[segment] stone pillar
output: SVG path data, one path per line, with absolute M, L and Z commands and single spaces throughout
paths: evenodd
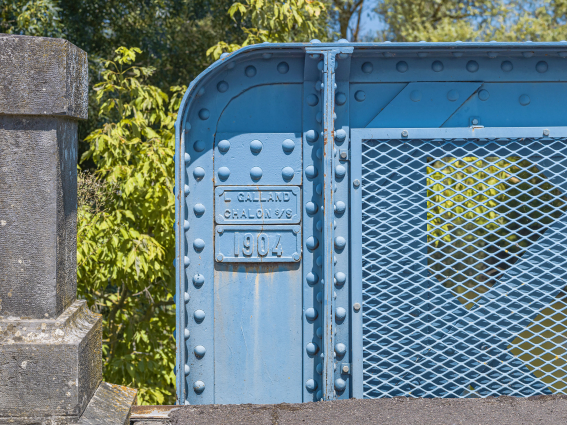
M 0 34 L 0 423 L 34 424 L 77 423 L 102 381 L 101 316 L 91 312 L 84 301 L 76 299 L 76 244 L 78 120 L 87 118 L 88 68 L 86 53 L 65 40 Z

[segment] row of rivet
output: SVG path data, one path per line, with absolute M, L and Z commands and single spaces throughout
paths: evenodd
M 323 143 L 316 143 L 321 140 L 319 131 L 312 129 L 305 132 L 308 151 L 315 152 L 314 158 L 312 154 L 304 155 L 304 161 L 308 158 L 313 158 L 313 162 L 304 167 L 305 176 L 313 185 L 313 198 L 305 203 L 305 212 L 310 219 L 305 221 L 305 227 L 313 232 L 313 226 L 307 223 L 315 223 L 315 230 L 321 233 L 323 229 L 323 218 L 321 214 L 324 210 L 322 203 L 322 182 L 318 181 L 324 176 L 319 172 L 323 158 Z M 315 298 L 316 302 L 320 305 L 323 300 L 322 292 L 317 290 L 319 286 L 324 284 L 324 279 L 320 278 L 315 268 L 322 268 L 323 260 L 318 249 L 320 245 L 318 236 L 314 234 L 308 235 L 306 232 L 305 246 L 312 255 L 312 270 L 305 275 L 308 286 L 317 292 Z M 312 86 L 316 93 L 306 94 L 305 101 L 310 108 L 320 107 L 315 116 L 315 121 L 321 125 L 323 117 L 323 106 L 318 93 L 324 89 L 324 85 L 320 80 Z M 320 350 L 319 345 L 312 340 L 305 345 L 306 354 L 316 362 L 320 359 L 315 368 L 318 373 L 322 373 L 322 360 L 323 353 L 316 357 Z M 315 393 L 316 399 L 322 399 L 322 391 L 318 391 L 320 378 L 313 377 L 305 380 L 305 388 L 310 393 Z M 311 324 L 315 323 L 317 319 L 321 320 L 317 306 L 305 307 L 304 316 L 307 322 Z M 314 333 L 317 339 L 322 340 L 323 336 L 322 326 L 316 326 Z M 319 60 L 320 55 L 312 55 L 311 59 Z M 311 294 L 306 300 L 314 299 Z M 322 70 L 321 66 L 318 61 L 318 68 Z
M 469 60 L 465 67 L 468 72 L 475 73 L 480 69 L 478 62 L 474 60 Z M 535 70 L 539 73 L 546 73 L 549 67 L 547 61 L 539 61 L 535 66 Z M 401 73 L 406 73 L 409 69 L 409 64 L 405 61 L 399 61 L 396 65 L 396 70 Z M 440 72 L 444 70 L 444 66 L 443 62 L 437 60 L 431 63 L 431 70 L 435 72 Z M 506 60 L 501 63 L 501 71 L 508 72 L 513 71 L 513 65 L 511 61 Z M 362 72 L 368 74 L 372 73 L 374 67 L 371 62 L 364 62 L 361 67 Z
M 199 166 L 194 168 L 193 172 L 193 176 L 196 182 L 202 181 L 205 176 L 205 169 Z M 201 288 L 205 281 L 204 275 L 200 273 L 196 273 L 192 279 L 193 284 L 197 289 Z M 202 309 L 198 309 L 193 312 L 193 317 L 196 323 L 200 324 L 204 321 L 206 314 Z M 192 243 L 194 251 L 201 252 L 205 247 L 205 241 L 200 238 L 195 238 Z M 193 211 L 196 217 L 201 217 L 205 212 L 205 206 L 199 202 L 193 205 Z M 196 345 L 193 351 L 196 357 L 199 359 L 204 358 L 206 351 L 205 347 L 201 345 Z M 203 392 L 205 388 L 205 383 L 200 380 L 196 380 L 193 385 L 194 391 L 199 394 Z M 204 142 L 196 141 L 193 146 L 196 152 L 204 150 L 205 146 Z M 189 154 L 185 154 L 185 165 L 187 170 L 191 159 Z M 184 370 L 187 376 L 190 371 L 190 367 L 186 363 Z M 189 258 L 186 255 L 185 260 L 185 265 L 187 268 L 190 264 Z M 189 330 L 185 328 L 185 338 L 188 339 L 190 335 Z M 188 302 L 190 298 L 189 293 L 185 292 L 185 301 Z M 189 229 L 189 223 L 186 219 L 185 224 L 185 230 Z M 186 195 L 187 197 L 189 189 L 186 184 Z M 199 116 L 202 116 L 200 111 Z
M 334 141 L 337 146 L 334 150 L 334 178 L 336 182 L 334 190 L 337 191 L 336 185 L 341 185 L 347 173 L 347 168 L 340 161 L 347 159 L 337 153 L 337 149 L 346 154 L 347 150 L 339 148 L 346 142 L 348 147 L 348 141 L 347 132 L 342 128 L 336 128 L 334 134 Z M 347 245 L 347 241 L 345 237 L 341 235 L 335 235 L 334 240 L 334 252 L 339 256 L 343 253 Z M 346 203 L 340 200 L 335 200 L 334 205 L 334 210 L 336 218 L 340 223 L 346 212 Z M 334 277 L 334 284 L 337 290 L 341 290 L 346 282 L 346 273 L 335 270 Z M 335 342 L 334 349 L 334 356 L 340 360 L 347 354 L 347 346 L 341 342 Z M 347 316 L 347 310 L 341 306 L 335 308 L 335 320 L 338 325 L 342 324 L 345 320 Z M 338 376 L 334 381 L 334 385 L 335 391 L 339 394 L 343 393 L 346 388 L 346 381 Z M 348 100 L 348 96 L 339 90 L 335 95 L 335 104 L 340 107 L 345 105 Z M 360 102 L 365 100 L 365 93 L 361 90 L 355 94 L 355 99 Z M 335 121 L 342 109 L 336 111 Z M 338 260 L 336 256 L 333 263 L 337 266 Z M 337 222 L 335 221 L 335 230 L 337 227 Z M 336 292 L 333 297 L 337 299 Z M 337 328 L 337 339 L 339 331 Z

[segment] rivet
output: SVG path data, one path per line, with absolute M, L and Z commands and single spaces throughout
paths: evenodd
M 471 60 L 467 62 L 466 67 L 467 70 L 472 73 L 477 72 L 479 68 L 479 66 L 477 62 L 473 60 Z
M 544 73 L 548 70 L 548 66 L 547 62 L 543 61 L 541 61 L 536 64 L 536 71 L 539 73 Z
M 185 375 L 188 375 L 190 371 L 190 369 L 189 365 L 184 365 L 184 369 Z
M 317 273 L 313 272 L 309 272 L 306 276 L 306 280 L 309 285 L 312 286 L 318 283 L 319 279 Z
M 204 205 L 200 203 L 196 203 L 198 204 L 195 204 L 193 209 L 195 214 L 195 215 L 199 216 L 203 214 L 204 214 L 205 210 L 206 210 Z
M 334 209 L 337 214 L 341 214 L 345 212 L 346 208 L 346 204 L 342 201 L 337 201 L 335 204 Z
M 314 94 L 309 94 L 311 95 L 308 95 L 306 100 L 308 105 L 314 107 L 312 106 L 316 106 L 318 104 L 319 100 L 318 96 Z
M 337 343 L 335 346 L 335 352 L 340 356 L 344 355 L 346 352 L 346 348 L 345 344 L 341 343 Z
M 318 172 L 317 168 L 312 165 L 310 165 L 306 167 L 305 172 L 306 177 L 310 179 L 317 177 L 318 173 Z
M 318 70 L 322 72 L 323 70 L 324 65 L 324 61 L 322 60 L 318 62 L 317 66 Z
M 317 132 L 314 130 L 308 130 L 305 134 L 305 135 L 307 142 L 313 143 L 317 141 L 319 136 L 318 132 Z
M 353 186 L 354 188 L 358 188 L 360 185 L 360 181 L 357 179 L 356 178 L 353 182 Z
M 322 339 L 323 332 L 322 331 L 322 327 L 318 327 L 316 331 L 316 336 L 320 339 Z
M 216 257 L 216 261 L 218 262 L 222 262 L 224 258 L 223 254 L 218 254 Z
M 188 220 L 184 220 L 184 230 L 188 230 L 190 228 L 190 224 Z
M 318 195 L 322 195 L 322 192 L 323 188 L 322 184 L 317 184 L 317 187 L 316 185 L 315 190 Z
M 322 292 L 318 292 L 316 296 L 316 299 L 318 303 L 322 303 L 323 297 L 323 296 Z
M 336 310 L 335 316 L 337 321 L 341 321 L 345 319 L 346 317 L 346 310 L 342 307 L 338 307 Z
M 531 101 L 529 96 L 525 94 L 522 94 L 519 98 L 519 103 L 523 106 L 527 106 L 530 102 Z
M 229 56 L 231 54 L 227 52 L 224 53 L 223 52 L 220 56 L 220 58 L 221 60 Z
M 260 153 L 263 147 L 263 145 L 261 141 L 257 140 L 254 140 L 250 142 L 250 149 L 252 153 L 256 154 Z
M 289 167 L 284 167 L 282 170 L 282 176 L 284 180 L 289 181 L 294 177 L 294 172 L 293 168 Z
M 316 231 L 317 229 L 320 233 L 322 230 L 322 222 L 320 219 L 318 222 L 317 220 L 316 227 Z
M 316 203 L 309 201 L 311 202 L 307 202 L 306 206 L 306 210 L 307 214 L 312 215 L 316 214 L 318 210 L 318 206 Z
M 342 179 L 346 174 L 346 168 L 342 165 L 337 165 L 335 168 L 335 174 L 337 179 Z
M 319 267 L 323 266 L 322 265 L 322 256 L 318 256 L 316 260 L 316 265 Z M 321 282 L 322 283 L 324 283 L 322 279 Z
M 322 114 L 321 112 L 317 112 L 315 118 L 318 123 L 321 124 L 322 120 Z
M 193 385 L 194 391 L 197 393 L 201 393 L 204 391 L 205 387 L 205 383 L 203 381 L 197 380 L 199 381 L 195 381 Z
M 318 385 L 317 386 L 317 382 L 313 379 L 308 379 L 306 382 L 305 386 L 307 390 L 307 391 L 312 392 L 316 390 Z
M 459 96 L 459 93 L 455 90 L 449 90 L 447 94 L 447 99 L 452 102 L 457 100 Z
M 492 59 L 497 57 L 498 55 L 498 53 L 496 52 L 489 52 L 488 51 L 487 56 Z
M 354 96 L 357 101 L 361 102 L 365 100 L 366 96 L 364 91 L 363 90 L 359 90 L 355 92 L 355 96 Z
M 404 137 L 408 137 L 408 132 L 407 130 L 403 130 L 401 133 L 401 136 Z
M 370 74 L 373 70 L 373 66 L 371 62 L 364 62 L 361 68 L 362 72 L 367 73 L 365 74 Z
M 534 54 L 534 52 L 527 51 L 522 53 L 523 57 L 528 58 L 532 57 Z
M 346 241 L 344 237 L 340 236 L 339 236 L 337 237 L 336 237 L 334 242 L 335 244 L 335 248 L 340 249 L 344 249 L 346 245 Z
M 200 119 L 202 120 L 206 120 L 210 117 L 210 113 L 208 109 L 204 108 L 200 110 L 198 114 Z
M 283 151 L 287 153 L 291 153 L 294 149 L 295 147 L 295 143 L 293 140 L 289 139 L 285 139 L 282 143 L 282 147 Z
M 345 141 L 343 140 L 346 140 L 347 134 L 345 130 L 341 128 L 335 131 L 335 141 L 336 141 L 340 143 Z
M 346 103 L 347 99 L 346 95 L 342 92 L 338 92 L 335 96 L 335 103 L 338 105 L 343 105 Z
M 314 88 L 316 91 L 320 91 L 324 88 L 324 84 L 319 80 L 315 83 Z
M 431 67 L 434 72 L 441 72 L 444 68 L 443 63 L 440 61 L 437 60 L 432 63 Z
M 317 44 L 321 43 L 321 41 L 317 39 L 313 39 L 309 42 L 313 44 Z
M 221 140 L 218 144 L 218 148 L 221 153 L 227 153 L 230 148 L 230 142 L 227 140 Z
M 195 250 L 200 251 L 205 248 L 205 244 L 204 240 L 197 238 L 199 239 L 195 239 L 193 243 L 193 246 Z
M 322 159 L 323 155 L 323 151 L 322 148 L 318 148 L 315 153 L 315 154 L 318 159 Z
M 353 306 L 354 311 L 356 312 L 360 311 L 361 307 L 360 303 L 355 303 Z
M 300 260 L 300 256 L 299 253 L 295 252 L 292 255 L 293 262 L 294 261 L 298 261 Z
M 184 165 L 187 165 L 191 160 L 191 156 L 187 153 L 184 154 L 184 159 L 186 164 Z
M 311 251 L 315 250 L 319 246 L 319 242 L 318 239 L 313 236 L 311 236 L 307 238 L 306 243 L 306 247 Z
M 187 267 L 190 265 L 190 258 L 186 256 L 184 256 L 184 266 Z
M 413 90 L 410 94 L 410 99 L 414 102 L 419 102 L 421 99 L 421 92 L 418 90 Z
M 202 96 L 205 92 L 205 88 L 203 87 L 202 87 L 197 91 L 196 96 L 198 97 Z
M 295 226 L 292 228 L 292 232 L 297 235 L 300 232 L 301 228 L 300 226 Z
M 316 367 L 316 372 L 320 375 L 322 375 L 322 369 L 323 371 L 322 365 L 320 362 Z
M 200 322 L 202 322 L 205 318 L 205 313 L 204 311 L 199 309 L 200 310 L 195 310 L 194 315 L 194 317 L 195 321 Z
M 339 378 L 338 377 L 335 381 L 335 387 L 336 391 L 341 392 L 345 390 L 346 388 L 346 383 L 343 379 Z
M 205 279 L 203 275 L 198 273 L 194 275 L 192 280 L 194 285 L 197 287 L 201 287 L 204 283 Z
M 318 351 L 319 347 L 318 348 L 317 344 L 311 342 L 306 345 L 306 350 L 307 354 L 311 356 L 315 355 Z
M 201 167 L 196 167 L 193 172 L 193 174 L 196 180 L 199 181 L 205 176 L 205 170 Z
M 407 63 L 404 61 L 399 61 L 396 65 L 396 67 L 397 71 L 401 73 L 405 73 L 409 68 Z
M 196 152 L 202 152 L 205 148 L 205 142 L 201 140 L 196 140 L 193 146 L 193 147 Z
M 426 52 L 418 52 L 417 55 L 419 58 L 424 58 L 428 56 L 428 53 Z M 426 42 L 424 41 L 419 41 L 422 42 Z
M 185 328 L 184 331 L 184 338 L 187 339 L 190 337 L 190 333 L 189 329 Z
M 505 72 L 510 72 L 513 68 L 513 64 L 509 61 L 503 61 L 501 65 L 501 69 Z
M 312 321 L 316 320 L 318 316 L 318 313 L 316 309 L 311 307 L 305 310 L 305 316 L 307 320 Z
M 287 62 L 281 62 L 277 65 L 277 69 L 280 74 L 286 74 L 289 70 L 289 66 Z
M 231 62 L 227 64 L 227 68 L 230 70 L 234 69 L 235 65 L 235 63 L 233 62 Z
M 250 65 L 245 68 L 245 75 L 249 77 L 253 77 L 256 75 L 257 71 L 255 67 L 251 65 Z
M 250 171 L 250 176 L 252 179 L 253 180 L 257 181 L 257 180 L 261 179 L 263 173 L 261 168 L 259 167 L 253 167 Z
M 204 346 L 200 345 L 199 345 L 194 348 L 194 352 L 197 357 L 202 357 L 206 354 L 206 350 Z
M 228 90 L 229 86 L 227 82 L 225 81 L 220 81 L 217 85 L 217 90 L 222 93 L 226 92 Z
M 545 136 L 549 136 L 550 134 L 550 133 L 549 129 L 544 129 L 543 131 L 543 135 Z
M 226 167 L 220 167 L 218 171 L 218 175 L 220 179 L 224 181 L 225 180 L 229 178 L 230 174 L 230 170 Z
M 190 192 L 190 187 L 188 185 L 184 185 L 184 193 L 186 197 Z
M 217 229 L 217 234 L 218 232 L 221 236 L 224 232 L 224 228 L 221 226 L 217 226 L 216 231 Z
M 272 57 L 272 53 L 263 53 L 262 56 L 265 59 L 270 59 Z
M 483 89 L 479 91 L 478 96 L 481 101 L 485 101 L 489 99 L 490 95 L 488 91 Z

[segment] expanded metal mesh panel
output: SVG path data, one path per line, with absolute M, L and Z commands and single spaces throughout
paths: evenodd
M 515 139 L 371 140 L 362 143 L 363 294 L 363 362 L 364 396 L 369 398 L 400 396 L 433 397 L 484 397 L 492 395 L 523 396 L 567 392 L 567 295 L 566 291 L 567 237 L 567 139 L 534 138 Z

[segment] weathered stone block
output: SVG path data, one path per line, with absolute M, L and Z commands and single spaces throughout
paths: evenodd
M 4 317 L 54 319 L 73 303 L 76 296 L 76 268 L 77 144 L 77 121 L 65 118 L 45 117 L 19 117 L 0 115 L 0 296 L 0 320 Z
M 0 423 L 31 423 L 39 417 L 66 417 L 72 420 L 80 417 L 102 379 L 101 327 L 102 323 L 101 316 L 90 311 L 85 301 L 81 300 L 76 302 L 55 320 L 0 320 Z M 33 415 L 35 419 L 25 418 Z
M 66 40 L 60 39 L 0 34 L 0 114 L 17 115 L 51 115 L 73 117 L 79 119 L 87 119 L 88 95 L 88 66 L 86 53 Z

